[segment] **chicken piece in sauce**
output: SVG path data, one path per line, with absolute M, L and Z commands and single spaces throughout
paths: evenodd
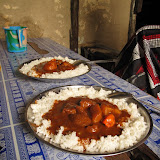
M 91 120 L 88 115 L 83 113 L 84 114 L 76 114 L 70 115 L 71 122 L 72 120 L 74 124 L 78 126 L 84 127 L 90 125 L 92 121 Z
M 62 113 L 72 114 L 76 114 L 76 108 L 72 107 L 68 108 L 67 107 L 63 109 Z
M 52 71 L 56 69 L 57 69 L 57 64 L 56 59 L 53 59 L 49 61 L 43 66 L 43 69 L 46 71 Z
M 111 104 L 112 103 L 107 102 L 109 103 L 104 102 L 106 103 L 102 103 L 101 105 L 101 109 L 104 116 L 105 116 L 111 113 L 118 115 L 117 116 L 121 114 L 121 110 L 119 110 L 116 106 Z
M 90 110 L 92 118 L 92 122 L 95 123 L 100 122 L 102 119 L 102 111 L 99 105 L 100 104 L 95 104 L 97 105 L 92 105 L 90 108 Z
M 80 106 L 84 108 L 85 109 L 89 107 L 91 107 L 91 106 L 96 104 L 97 103 L 92 100 L 88 98 L 83 98 L 80 102 Z

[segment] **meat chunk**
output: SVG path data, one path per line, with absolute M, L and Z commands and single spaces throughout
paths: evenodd
M 76 68 L 71 64 L 70 63 L 65 61 L 65 62 L 62 63 L 60 67 L 62 71 L 68 70 L 72 70 Z
M 76 104 L 71 102 L 68 103 L 67 102 L 62 111 L 62 113 L 72 114 L 76 114 L 77 110 L 76 112 Z
M 68 67 L 72 67 L 72 63 L 71 65 L 70 63 L 65 61 L 65 62 L 62 63 L 62 66 Z
M 102 103 L 101 106 L 101 108 L 103 115 L 108 115 L 110 112 L 111 114 L 111 112 L 113 109 L 110 105 L 109 103 Z
M 102 111 L 99 105 L 100 104 L 96 104 L 96 105 L 90 107 L 90 111 L 92 116 L 92 122 L 95 123 L 100 122 L 102 118 Z
M 80 106 L 81 106 L 86 109 L 87 108 L 93 106 L 91 105 L 95 105 L 95 102 L 87 98 L 83 98 L 80 102 Z
M 114 109 L 112 113 L 118 116 L 122 113 L 121 110 L 118 109 Z
M 51 71 L 57 69 L 57 65 L 56 60 L 54 60 L 54 59 L 46 63 L 43 67 L 43 69 L 47 71 Z
M 89 115 L 83 114 L 72 114 L 74 115 L 70 115 L 71 122 L 72 120 L 74 124 L 78 126 L 84 127 L 90 125 L 91 123 L 91 119 L 87 116 Z
M 111 113 L 118 115 L 117 116 L 121 114 L 121 111 L 113 105 L 109 103 L 102 103 L 101 106 L 101 108 L 103 115 L 107 115 Z
M 77 104 L 70 102 L 68 103 L 63 107 L 67 108 L 71 108 L 72 107 L 73 108 L 77 106 Z
M 64 108 L 62 112 L 63 113 L 72 114 L 76 114 L 76 109 L 72 107 L 68 108 L 70 107 L 66 108 Z
M 83 113 L 85 111 L 83 107 L 81 106 L 76 106 L 76 109 L 78 113 Z

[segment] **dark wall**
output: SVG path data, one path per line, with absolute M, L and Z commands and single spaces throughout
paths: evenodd
M 137 15 L 136 24 L 136 30 L 143 26 L 148 25 L 160 25 L 160 6 L 159 4 L 160 0 L 143 0 L 143 3 L 141 13 L 140 11 Z

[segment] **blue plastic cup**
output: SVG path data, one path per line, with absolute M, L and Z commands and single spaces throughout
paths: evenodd
M 23 52 L 27 50 L 27 27 L 15 26 L 8 26 L 10 27 L 5 27 L 3 28 L 5 32 L 6 40 L 7 44 L 7 48 L 9 52 Z

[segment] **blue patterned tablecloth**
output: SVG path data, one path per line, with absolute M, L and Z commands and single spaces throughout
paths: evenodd
M 66 56 L 73 59 L 85 59 L 85 58 L 62 46 L 58 44 L 47 38 L 35 38 L 27 40 L 36 43 L 40 48 L 50 51 L 45 55 L 41 55 L 34 50 L 30 45 L 27 46 L 28 50 L 22 53 L 11 53 L 7 52 L 6 47 L 5 41 L 3 40 L 0 41 L 0 145 L 2 148 L 0 151 L 0 159 L 3 160 L 29 159 L 33 160 L 51 159 L 64 160 L 99 160 L 105 158 L 98 156 L 85 156 L 77 154 L 72 154 L 68 152 L 61 151 L 44 143 L 39 140 L 28 130 L 24 120 L 24 113 L 26 104 L 34 98 L 37 95 L 42 92 L 51 88 L 68 85 L 82 85 L 101 86 L 113 89 L 120 91 L 125 91 L 131 93 L 140 99 L 148 102 L 160 108 L 160 101 L 147 94 L 136 87 L 123 80 L 115 75 L 99 66 L 92 66 L 92 70 L 87 74 L 79 77 L 67 82 L 63 83 L 46 83 L 34 80 L 29 78 L 27 79 L 21 76 L 17 73 L 17 69 L 20 64 L 29 60 L 39 58 L 43 56 L 45 57 L 52 56 L 56 56 L 60 55 L 64 57 Z M 153 120 L 153 130 L 150 136 L 144 143 L 150 148 L 160 157 L 160 117 L 157 115 L 151 112 L 151 116 Z M 144 105 L 146 108 L 151 109 L 148 105 Z

